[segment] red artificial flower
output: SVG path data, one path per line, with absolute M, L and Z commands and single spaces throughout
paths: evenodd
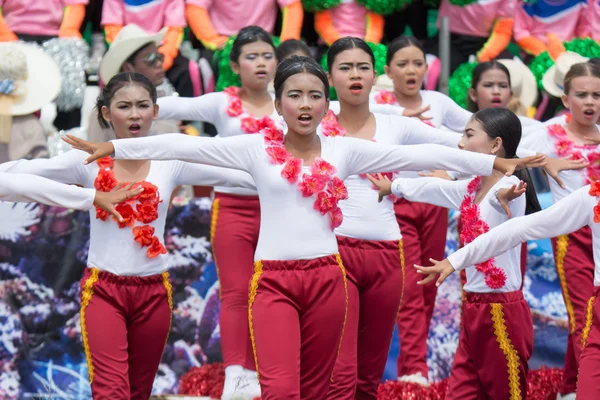
M 600 223 L 600 203 L 594 207 L 594 222 L 596 223 Z
M 467 187 L 468 194 L 471 196 L 474 196 L 476 192 L 479 188 L 481 181 L 481 176 L 478 176 L 476 177 L 470 181 Z
M 282 144 L 284 139 L 284 135 L 282 131 L 273 127 L 265 127 L 262 131 L 262 132 L 264 136 L 265 143 L 267 143 L 267 145 L 280 145 Z
M 600 196 L 600 181 L 595 181 L 590 184 L 590 189 L 589 194 L 592 196 Z
M 328 110 L 326 114 L 323 118 L 322 120 L 322 124 L 328 122 L 333 121 L 331 120 L 336 120 L 336 118 L 335 114 L 332 110 Z
M 547 133 L 556 138 L 565 138 L 567 135 L 565 130 L 562 125 L 558 124 L 554 124 L 547 127 Z
M 340 208 L 336 206 L 330 212 L 331 229 L 333 230 L 341 225 L 343 220 L 343 214 Z
M 303 160 L 293 157 L 289 157 L 286 162 L 281 172 L 281 176 L 285 179 L 290 183 L 295 183 L 298 179 L 300 173 L 302 169 Z
M 590 164 L 590 166 L 596 167 L 600 167 L 600 153 L 599 153 L 595 151 L 592 151 L 588 153 L 587 158 Z M 575 159 L 575 157 L 571 157 L 574 159 Z M 583 158 L 583 157 L 584 156 L 580 157 Z
M 147 251 L 147 254 L 148 258 L 154 258 L 161 254 L 166 254 L 167 252 L 166 248 L 164 246 L 159 240 L 157 236 L 153 236 L 151 244 Z
M 95 180 L 94 187 L 99 191 L 106 192 L 110 192 L 115 188 L 117 184 L 117 180 L 115 179 L 114 174 L 112 170 L 99 170 L 98 175 Z
M 421 122 L 425 123 L 425 124 L 435 128 L 437 127 L 430 121 L 432 120 L 421 120 Z
M 258 120 L 259 127 L 259 131 L 261 131 L 267 129 L 276 129 L 275 124 L 273 120 L 270 116 L 265 116 Z
M 326 180 L 322 179 L 322 176 L 318 176 L 306 174 L 303 174 L 301 181 L 298 186 L 298 188 L 301 192 L 303 197 L 309 197 L 316 193 L 320 192 L 325 188 L 326 184 Z
M 396 102 L 396 98 L 394 93 L 390 91 L 381 89 L 379 92 L 377 92 L 374 98 L 376 103 L 379 104 L 395 104 Z
M 498 289 L 503 288 L 505 284 L 507 279 L 505 272 L 501 269 L 497 267 L 491 267 L 485 275 L 485 282 L 488 287 L 492 289 Z
M 278 145 L 274 146 L 270 146 L 266 148 L 266 151 L 269 156 L 272 163 L 280 165 L 285 163 L 291 156 L 283 145 Z
M 477 206 L 478 205 L 469 205 L 471 206 L 461 207 L 461 215 L 465 224 L 470 224 L 475 220 L 479 218 L 479 210 Z
M 555 142 L 555 150 L 556 154 L 560 157 L 565 157 L 569 155 L 569 151 L 571 148 L 573 144 L 570 139 L 566 138 L 557 138 Z
M 147 225 L 142 226 L 137 226 L 133 228 L 134 240 L 139 243 L 143 247 L 147 247 L 151 245 L 153 241 L 153 236 L 155 231 L 154 227 Z
M 328 184 L 328 191 L 335 199 L 339 200 L 343 200 L 348 199 L 348 192 L 347 188 L 342 180 L 335 175 L 332 180 Z
M 593 182 L 600 180 L 600 168 L 591 166 L 588 166 L 586 170 L 586 184 L 590 184 Z
M 235 86 L 229 86 L 223 90 L 223 92 L 231 96 L 238 97 L 240 88 Z
M 314 175 L 324 175 L 330 177 L 336 172 L 336 167 L 319 157 L 316 157 L 311 166 L 311 173 Z
M 152 201 L 156 202 L 159 201 L 159 196 L 158 187 L 147 181 L 141 182 L 141 187 L 145 190 L 134 198 L 137 200 L 142 201 Z
M 573 151 L 571 154 L 571 159 L 575 161 L 580 160 L 584 160 L 585 158 L 582 152 L 580 151 Z
M 130 204 L 124 203 L 116 205 L 115 210 L 122 216 L 123 222 L 118 222 L 113 216 L 113 218 L 118 224 L 121 229 L 128 226 L 133 226 L 135 221 L 136 216 L 135 212 L 133 208 Z
M 340 126 L 336 119 L 335 120 L 335 115 L 329 120 L 321 123 L 322 132 L 324 136 L 329 136 L 333 137 L 338 136 L 345 136 L 346 132 L 344 128 Z
M 393 194 L 389 194 L 387 197 L 388 200 L 394 203 L 396 203 L 399 199 L 398 197 Z
M 150 223 L 154 221 L 158 218 L 158 202 L 154 201 L 141 201 L 136 205 L 137 213 L 137 220 L 141 222 L 146 224 Z
M 253 133 L 257 133 L 260 129 L 258 120 L 251 116 L 248 116 L 241 119 L 241 128 L 244 132 L 252 134 Z
M 491 259 L 477 265 L 476 266 L 476 270 L 480 272 L 485 274 L 493 268 L 495 268 L 494 265 L 495 260 L 493 259 Z
M 106 168 L 112 169 L 114 165 L 114 160 L 110 157 L 106 157 L 99 159 L 96 161 L 100 169 L 108 169 Z
M 319 192 L 316 199 L 314 203 L 314 209 L 318 211 L 323 215 L 334 209 L 337 205 L 337 200 L 334 196 L 327 192 Z
M 99 219 L 103 221 L 106 221 L 110 215 L 110 214 L 97 206 L 95 206 L 96 214 L 96 219 Z

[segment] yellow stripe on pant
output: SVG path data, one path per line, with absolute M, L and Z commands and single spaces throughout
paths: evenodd
M 254 326 L 252 312 L 252 307 L 257 294 L 258 286 L 260 278 L 263 272 L 263 268 L 262 261 L 255 261 L 254 268 L 254 273 L 250 282 L 249 301 L 248 313 L 249 327 L 251 341 L 255 362 L 258 379 L 260 379 L 258 364 L 258 359 L 257 354 L 255 337 L 254 330 Z
M 83 290 L 81 294 L 80 320 L 83 345 L 87 363 L 89 380 L 90 384 L 92 383 L 94 376 L 94 371 L 92 363 L 92 357 L 88 341 L 88 337 L 85 318 L 85 311 L 91 300 L 93 295 L 93 285 L 98 281 L 99 275 L 99 270 L 95 268 L 91 268 L 91 275 L 85 282 Z
M 519 356 L 510 339 L 507 330 L 504 318 L 503 307 L 501 303 L 491 303 L 491 312 L 496 339 L 507 360 L 508 373 L 510 396 L 510 400 L 518 400 L 522 399 L 520 387 L 519 366 Z

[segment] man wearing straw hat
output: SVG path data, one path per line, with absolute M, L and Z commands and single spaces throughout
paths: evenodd
M 61 83 L 61 76 L 58 66 L 53 59 L 41 50 L 30 45 L 14 42 L 9 43 L 0 43 L 0 163 L 23 158 L 28 159 L 49 157 L 47 139 L 43 126 L 34 114 L 47 104 L 53 101 L 60 91 Z

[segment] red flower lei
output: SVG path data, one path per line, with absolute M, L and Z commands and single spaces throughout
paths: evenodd
M 590 184 L 590 189 L 589 194 L 592 196 L 599 197 L 600 195 L 600 181 L 595 181 Z M 600 223 L 600 200 L 593 210 L 594 212 L 594 222 L 596 223 Z
M 556 124 L 548 126 L 547 131 L 550 135 L 556 139 L 554 143 L 554 150 L 558 157 L 572 156 L 573 160 L 586 159 L 590 164 L 585 170 L 585 183 L 588 184 L 597 180 L 600 179 L 600 156 L 597 145 L 583 145 L 575 144 L 568 136 L 566 131 L 562 125 Z
M 241 118 L 241 127 L 243 131 L 249 134 L 252 134 L 260 132 L 264 129 L 271 129 L 275 128 L 274 122 L 270 116 L 265 116 L 261 118 L 257 118 L 251 115 L 247 115 Z M 239 96 L 240 87 L 228 87 L 223 91 L 229 96 L 229 102 L 226 111 L 230 117 L 238 117 L 245 113 L 243 109 L 241 100 Z
M 341 225 L 343 218 L 342 211 L 338 206 L 338 202 L 348 198 L 348 191 L 343 181 L 333 174 L 337 171 L 335 167 L 318 156 L 312 164 L 310 174 L 304 173 L 300 176 L 303 164 L 303 160 L 296 158 L 287 151 L 283 143 L 284 136 L 282 131 L 274 128 L 270 128 L 263 131 L 266 146 L 266 152 L 269 156 L 271 163 L 278 165 L 284 165 L 280 175 L 291 184 L 296 184 L 300 180 L 297 186 L 303 197 L 316 197 L 313 207 L 323 215 L 329 214 L 332 230 Z
M 147 254 L 148 258 L 154 258 L 161 254 L 166 254 L 167 250 L 154 233 L 155 229 L 149 225 L 142 225 L 134 226 L 137 220 L 143 224 L 148 224 L 154 221 L 158 218 L 158 205 L 161 201 L 157 186 L 143 180 L 139 185 L 134 185 L 134 187 L 141 187 L 145 190 L 135 197 L 130 199 L 115 206 L 115 209 L 120 213 L 123 218 L 123 222 L 118 222 L 114 217 L 112 218 L 119 226 L 119 228 L 132 227 L 133 239 L 143 247 L 148 247 Z M 113 172 L 114 161 L 111 157 L 107 157 L 98 160 L 99 171 L 94 183 L 95 188 L 100 191 L 107 192 L 113 190 L 118 184 Z M 109 214 L 96 206 L 96 219 L 107 221 Z
M 481 219 L 479 206 L 474 201 L 476 193 L 480 186 L 481 181 L 481 177 L 477 176 L 469 183 L 466 194 L 460 208 L 461 215 L 460 234 L 460 239 L 462 243 L 466 245 L 474 240 L 479 236 L 489 231 L 489 225 Z M 484 274 L 486 285 L 492 289 L 499 289 L 504 287 L 507 278 L 505 272 L 495 265 L 495 259 L 493 258 L 475 266 L 476 270 Z

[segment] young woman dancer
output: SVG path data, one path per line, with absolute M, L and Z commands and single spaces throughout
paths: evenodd
M 348 197 L 343 180 L 349 176 L 372 171 L 412 169 L 417 170 L 437 164 L 490 174 L 492 166 L 509 174 L 518 166 L 543 162 L 543 156 L 520 160 L 508 160 L 484 155 L 464 153 L 436 145 L 404 146 L 388 146 L 347 138 L 318 136 L 316 130 L 327 110 L 329 86 L 325 72 L 313 59 L 295 56 L 279 64 L 275 78 L 276 108 L 289 128 L 285 137 L 280 129 L 265 129 L 262 134 L 225 138 L 201 138 L 176 135 L 101 143 L 91 143 L 69 136 L 67 141 L 75 147 L 93 154 L 86 163 L 113 154 L 118 159 L 170 159 L 175 158 L 248 171 L 254 178 L 259 195 L 262 216 L 258 244 L 255 256 L 255 272 L 250 283 L 249 322 L 263 399 L 324 399 L 327 393 L 343 329 L 347 304 L 346 279 L 333 230 L 341 224 L 343 217 L 337 202 Z
M 422 284 L 432 281 L 439 274 L 436 285 L 440 285 L 453 272 L 471 265 L 478 265 L 500 255 L 521 242 L 529 240 L 537 240 L 549 237 L 557 237 L 579 231 L 584 227 L 589 227 L 592 232 L 595 265 L 592 279 L 593 291 L 586 303 L 585 319 L 581 342 L 582 350 L 579 366 L 579 375 L 577 379 L 576 398 L 581 399 L 594 399 L 600 397 L 600 387 L 598 383 L 600 367 L 600 301 L 600 210 L 600 184 L 596 181 L 588 185 L 581 187 L 546 209 L 531 215 L 512 219 L 479 236 L 472 242 L 442 261 L 430 260 L 434 265 L 430 267 L 417 266 L 419 273 L 430 275 L 421 282 Z M 507 334 L 512 341 L 513 335 L 520 335 L 521 326 L 516 326 L 509 330 Z
M 122 216 L 115 210 L 114 205 L 130 199 L 143 192 L 144 188 L 131 189 L 133 183 L 122 188 L 109 192 L 103 192 L 92 189 L 88 189 L 70 185 L 66 185 L 33 175 L 0 173 L 0 201 L 19 202 L 36 202 L 52 206 L 81 210 L 89 210 L 95 205 L 120 221 L 122 221 Z
M 335 365 L 336 377 L 330 388 L 328 398 L 337 400 L 352 399 L 376 399 L 378 386 L 383 375 L 394 325 L 401 301 L 404 270 L 401 232 L 394 216 L 393 201 L 377 203 L 377 193 L 365 176 L 353 175 L 345 180 L 349 198 L 339 204 L 345 220 L 335 231 L 341 256 L 348 275 L 348 315 L 340 354 Z M 336 115 L 330 111 L 326 120 L 321 125 L 321 134 L 326 136 L 339 135 L 374 141 L 386 145 L 405 145 L 425 143 L 436 143 L 455 148 L 462 136 L 453 132 L 442 132 L 415 119 L 371 113 L 369 105 L 369 95 L 376 79 L 374 54 L 367 43 L 357 38 L 347 37 L 338 40 L 331 45 L 328 52 L 329 79 L 337 91 L 341 111 Z
M 124 219 L 120 222 L 114 221 L 101 209 L 91 213 L 91 238 L 87 268 L 81 281 L 81 324 L 84 348 L 88 363 L 88 372 L 94 399 L 146 399 L 150 396 L 154 379 L 170 327 L 172 300 L 163 239 L 169 198 L 175 187 L 185 184 L 199 185 L 230 184 L 253 187 L 254 183 L 248 174 L 238 171 L 178 162 L 128 161 L 106 159 L 84 166 L 85 152 L 71 151 L 50 159 L 20 160 L 0 165 L 0 171 L 32 174 L 101 191 L 110 191 L 121 182 L 140 182 L 143 193 L 115 207 Z M 146 77 L 134 73 L 121 73 L 112 78 L 104 88 L 97 102 L 101 124 L 113 126 L 117 138 L 139 138 L 146 136 L 157 112 L 155 87 Z
M 566 171 L 559 174 L 564 183 L 563 188 L 553 181 L 549 182 L 554 204 L 574 191 L 600 178 L 600 169 L 597 164 L 600 154 L 597 145 L 585 145 L 586 138 L 600 139 L 600 133 L 596 124 L 600 115 L 600 67 L 589 63 L 580 63 L 572 66 L 564 78 L 564 94 L 562 98 L 563 103 L 570 111 L 572 119 L 564 125 L 559 124 L 543 127 L 527 135 L 523 140 L 523 145 L 532 150 L 554 157 L 570 157 L 588 162 L 587 167 L 580 171 Z M 563 384 L 560 392 L 563 398 L 574 397 L 581 349 L 581 337 L 586 318 L 586 308 L 588 299 L 593 293 L 593 283 L 594 262 L 591 231 L 588 226 L 576 231 L 552 239 L 556 266 L 568 315 L 570 329 L 565 360 Z
M 478 398 L 515 399 L 525 397 L 527 392 L 528 361 L 533 351 L 533 325 L 530 311 L 521 291 L 522 281 L 520 270 L 520 258 L 521 246 L 516 246 L 492 260 L 467 270 L 467 282 L 464 288 L 466 294 L 463 306 L 462 328 L 446 395 L 447 399 L 474 399 Z M 522 182 L 517 176 L 507 177 L 498 173 L 485 177 L 476 177 L 470 180 L 451 181 L 435 178 L 402 179 L 377 181 L 370 176 L 371 181 L 382 188 L 380 195 L 391 193 L 415 201 L 425 201 L 444 207 L 459 209 L 463 218 L 459 231 L 462 242 L 466 244 L 482 233 L 512 218 L 541 210 L 527 172 L 522 170 Z M 516 115 L 507 109 L 492 108 L 476 112 L 467 126 L 459 147 L 465 150 L 514 158 L 521 135 L 521 124 Z M 527 190 L 526 197 L 519 196 Z

